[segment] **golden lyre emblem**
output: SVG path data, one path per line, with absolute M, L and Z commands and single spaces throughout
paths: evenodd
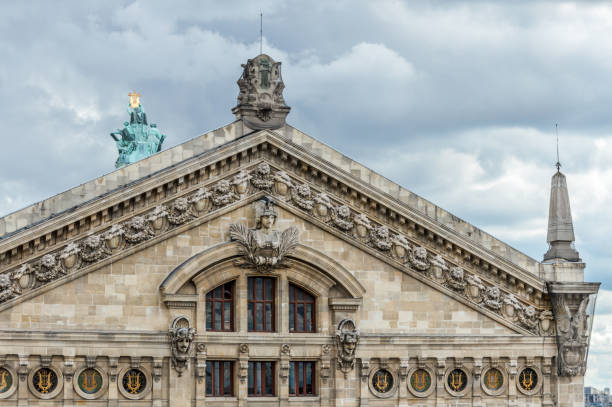
M 376 372 L 373 378 L 372 383 L 375 389 L 379 392 L 384 393 L 388 392 L 391 388 L 393 384 L 393 379 L 391 375 L 388 371 L 380 369 Z
M 128 94 L 128 95 L 130 99 L 130 106 L 133 110 L 134 109 L 140 106 L 140 98 L 141 94 L 137 93 L 135 92 L 137 91 L 134 91 Z
M 462 391 L 466 386 L 467 376 L 462 370 L 458 369 L 454 369 L 448 376 L 448 384 L 451 389 L 456 392 Z
M 141 391 L 143 383 L 142 382 L 142 373 L 137 370 L 129 370 L 124 378 L 124 385 L 128 391 L 132 394 L 137 394 Z
M 81 389 L 88 394 L 92 394 L 98 391 L 101 386 L 101 378 L 99 373 L 94 369 L 85 369 L 79 376 L 79 385 Z
M 536 375 L 534 370 L 530 368 L 525 368 L 521 373 L 519 377 L 519 382 L 521 386 L 524 390 L 531 390 L 536 386 L 537 382 L 537 375 Z
M 12 383 L 11 382 L 10 374 L 6 369 L 2 368 L 0 370 L 0 393 L 7 392 Z
M 490 368 L 486 373 L 484 377 L 484 383 L 486 387 L 490 390 L 498 390 L 502 386 L 503 380 L 502 373 L 496 368 Z
M 53 386 L 52 377 L 55 374 L 51 370 L 47 369 L 40 369 L 37 373 L 38 380 L 36 384 L 37 389 L 42 393 L 48 393 L 52 386 Z
M 422 369 L 418 369 L 412 374 L 411 378 L 411 382 L 412 388 L 419 392 L 423 392 L 429 389 L 431 383 L 431 379 L 430 375 L 426 370 Z

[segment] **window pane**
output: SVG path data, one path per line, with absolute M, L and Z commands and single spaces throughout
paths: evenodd
M 206 305 L 206 328 L 207 330 L 211 330 L 212 328 L 212 304 L 209 302 L 207 302 Z
M 272 304 L 268 303 L 265 304 L 266 312 L 266 328 L 265 330 L 269 332 L 273 331 L 273 325 L 272 308 Z
M 254 329 L 254 325 L 253 312 L 254 304 L 252 303 L 248 303 L 248 329 L 249 331 L 253 331 Z
M 232 299 L 232 293 L 233 283 L 229 283 L 224 285 L 224 299 Z
M 231 362 L 224 362 L 224 395 L 229 396 L 232 394 L 231 383 Z
M 256 278 L 256 286 L 255 299 L 259 300 L 263 299 L 263 279 L 261 278 Z
M 215 288 L 214 292 L 214 296 L 216 299 L 220 299 L 222 298 L 223 286 L 218 286 L 220 287 Z
M 273 292 L 274 280 L 269 278 L 268 277 L 265 281 L 265 295 L 266 293 L 265 299 L 268 300 L 272 300 L 274 299 L 273 294 L 274 296 Z
M 289 377 L 289 394 L 295 395 L 295 362 L 291 362 L 290 364 Z
M 294 331 L 295 329 L 295 323 L 294 319 L 295 317 L 294 310 L 294 306 L 293 304 L 289 304 L 289 329 L 290 331 Z
M 272 362 L 265 362 L 265 394 L 270 395 L 274 394 L 273 387 L 273 375 Z
M 253 300 L 253 278 L 248 278 L 248 300 Z
M 224 302 L 224 324 L 223 329 L 226 330 L 231 330 L 231 305 L 233 305 L 229 302 Z
M 261 377 L 262 379 L 261 370 L 262 368 L 261 363 L 256 363 L 256 367 L 255 380 L 256 378 L 255 387 L 255 393 L 258 394 L 262 394 L 262 388 Z
M 298 301 L 302 301 L 303 299 L 303 291 L 301 289 L 297 288 L 296 291 L 297 291 L 296 296 L 296 300 Z
M 263 304 L 261 303 L 256 303 L 256 314 L 255 318 L 256 322 L 256 326 L 255 330 L 258 331 L 263 331 Z
M 313 327 L 312 324 L 313 320 L 312 315 L 313 317 L 312 310 L 312 304 L 306 304 L 306 331 L 311 332 L 313 331 Z
M 220 374 L 219 369 L 220 371 L 220 365 L 218 362 L 214 362 L 214 376 L 216 380 L 215 379 L 214 388 L 214 394 L 216 395 L 220 394 Z
M 301 394 L 305 393 L 304 392 L 304 382 L 303 380 L 304 374 L 303 370 L 304 364 L 303 362 L 298 362 L 298 392 Z
M 305 363 L 306 371 L 306 394 L 312 395 L 314 393 L 313 390 L 313 385 L 312 374 L 314 362 L 307 362 Z
M 296 326 L 297 324 L 297 330 L 302 331 L 304 330 L 304 306 L 302 303 L 298 303 L 297 306 L 297 321 Z
M 289 288 L 289 301 L 292 302 L 293 302 L 295 298 L 294 295 L 295 290 L 293 285 L 290 285 Z
M 215 302 L 214 305 L 214 329 L 217 330 L 221 330 L 222 328 L 221 324 L 222 322 L 221 313 L 221 309 L 222 303 L 220 302 Z
M 208 395 L 212 395 L 212 362 L 206 364 L 206 394 Z
M 250 395 L 255 394 L 254 388 L 255 390 L 254 371 L 254 362 L 249 362 L 248 367 L 248 394 Z

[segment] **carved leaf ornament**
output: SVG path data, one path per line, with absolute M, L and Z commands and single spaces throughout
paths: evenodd
M 91 265 L 132 246 L 137 245 L 157 237 L 167 231 L 227 206 L 260 191 L 276 195 L 278 199 L 312 215 L 349 238 L 354 239 L 426 277 L 436 284 L 441 284 L 466 299 L 535 334 L 548 335 L 554 334 L 554 324 L 549 324 L 550 318 L 540 318 L 540 313 L 549 310 L 538 310 L 530 304 L 520 301 L 513 295 L 490 283 L 475 279 L 459 266 L 448 263 L 438 254 L 429 252 L 425 247 L 411 242 L 404 236 L 352 209 L 344 203 L 312 189 L 308 184 L 294 180 L 284 171 L 273 170 L 267 163 L 263 162 L 248 171 L 243 170 L 236 176 L 219 180 L 154 208 L 148 212 L 141 213 L 128 220 L 80 240 L 68 243 L 60 249 L 25 264 L 25 271 L 20 273 L 21 267 L 0 273 L 0 303 L 14 299 L 26 291 L 34 289 Z M 230 225 L 230 237 L 240 245 L 243 258 L 241 266 L 265 270 L 288 265 L 288 256 L 298 243 L 298 230 L 293 227 L 278 233 L 278 245 L 273 256 L 258 258 L 256 233 L 243 225 Z M 478 296 L 474 297 L 474 291 L 468 288 L 478 280 Z M 326 209 L 323 217 L 322 207 Z

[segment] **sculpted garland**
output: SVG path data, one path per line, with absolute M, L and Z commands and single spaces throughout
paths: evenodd
M 176 227 L 214 210 L 219 209 L 253 193 L 264 191 L 313 215 L 333 228 L 369 246 L 477 304 L 481 304 L 486 308 L 536 334 L 550 335 L 555 332 L 550 311 L 538 312 L 533 306 L 521 304 L 512 293 L 503 293 L 498 286 L 485 286 L 477 275 L 467 275 L 461 267 L 448 264 L 440 255 L 429 253 L 425 247 L 411 243 L 403 235 L 390 231 L 387 226 L 373 223 L 364 213 L 354 213 L 347 205 L 334 203 L 327 194 L 314 192 L 308 184 L 299 184 L 283 171 L 272 171 L 268 163 L 262 162 L 251 171 L 241 171 L 230 179 L 219 180 L 208 188 L 204 187 L 164 205 L 158 205 L 146 214 L 136 216 L 101 233 L 91 235 L 79 241 L 71 242 L 60 250 L 43 256 L 38 260 L 23 265 L 19 268 L 0 274 L 0 303 L 16 297 L 26 290 L 33 289 L 106 258 L 129 245 L 135 245 L 151 239 L 168 230 Z M 233 225 L 229 235 L 241 244 L 244 262 L 240 265 L 263 270 L 286 265 L 286 256 L 297 243 L 297 230 L 290 228 L 280 233 L 260 224 L 255 230 L 248 230 L 245 226 Z M 269 254 L 260 255 L 264 245 Z

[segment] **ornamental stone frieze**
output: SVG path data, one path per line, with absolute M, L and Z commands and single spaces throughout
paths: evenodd
M 545 313 L 550 310 L 540 308 L 521 296 L 522 292 L 511 291 L 510 285 L 500 286 L 472 270 L 468 272 L 463 263 L 455 258 L 446 259 L 439 253 L 435 253 L 421 241 L 398 232 L 391 224 L 387 225 L 353 208 L 336 196 L 319 190 L 281 170 L 275 169 L 265 162 L 261 162 L 247 169 L 243 169 L 164 202 L 106 229 L 78 240 L 67 242 L 65 246 L 43 256 L 0 274 L 0 303 L 16 299 L 21 295 L 86 268 L 91 267 L 134 246 L 162 237 L 168 232 L 257 194 L 266 194 L 267 198 L 256 208 L 257 227 L 251 230 L 244 225 L 232 225 L 230 235 L 240 246 L 243 252 L 241 266 L 254 268 L 263 271 L 286 265 L 287 257 L 298 242 L 297 228 L 289 228 L 281 232 L 273 229 L 275 217 L 272 199 L 293 207 L 305 216 L 319 222 L 349 240 L 371 250 L 407 272 L 423 278 L 427 283 L 446 290 L 449 295 L 459 296 L 483 310 L 496 315 L 511 324 L 535 335 L 552 335 L 555 327 Z M 262 223 L 265 211 L 271 212 Z

